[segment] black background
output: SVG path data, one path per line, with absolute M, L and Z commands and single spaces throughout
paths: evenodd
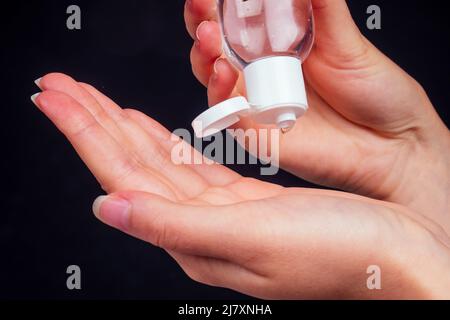
M 123 106 L 140 109 L 171 129 L 187 128 L 192 119 L 207 106 L 206 91 L 191 74 L 189 56 L 191 41 L 184 28 L 182 0 L 72 1 L 22 1 L 1 4 L 1 72 L 2 189 L 0 231 L 0 298 L 13 299 L 85 298 L 108 299 L 183 299 L 246 298 L 233 292 L 199 285 L 188 279 L 177 265 L 162 251 L 100 224 L 91 213 L 91 203 L 102 191 L 65 139 L 31 103 L 29 97 L 38 90 L 32 81 L 50 72 L 57 71 L 66 73 L 81 81 L 91 83 Z M 388 0 L 382 1 L 348 0 L 355 19 L 365 35 L 378 47 L 420 82 L 425 88 L 444 121 L 449 125 L 449 94 L 450 57 L 448 12 L 436 1 Z M 372 3 L 382 7 L 382 30 L 370 31 L 365 28 L 366 9 Z M 73 264 L 82 267 L 82 290 L 75 292 L 66 290 L 66 267 Z M 69 31 L 66 27 L 66 8 L 72 4 L 80 5 L 82 12 L 82 31 Z M 277 176 L 266 179 L 288 186 L 311 186 L 307 183 L 281 171 Z M 236 170 L 248 176 L 258 176 L 259 168 L 241 166 Z

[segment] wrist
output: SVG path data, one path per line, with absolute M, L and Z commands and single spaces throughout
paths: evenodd
M 408 227 L 409 231 L 406 236 L 402 236 L 397 242 L 397 248 L 388 253 L 392 268 L 391 273 L 387 278 L 387 287 L 393 289 L 392 293 L 399 292 L 393 297 L 403 299 L 450 299 L 450 279 L 448 276 L 450 268 L 450 249 L 448 246 L 448 238 L 446 244 L 438 239 L 438 236 L 426 229 L 418 225 L 413 224 Z

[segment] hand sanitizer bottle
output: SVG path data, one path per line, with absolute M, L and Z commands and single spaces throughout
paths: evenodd
M 297 119 L 303 115 L 308 108 L 307 98 L 301 63 L 308 57 L 314 41 L 314 27 L 311 0 L 217 0 L 219 17 L 223 39 L 224 50 L 230 60 L 239 70 L 243 71 L 246 87 L 247 97 L 237 97 L 220 103 L 201 114 L 193 123 L 196 134 L 200 138 L 212 135 L 238 122 L 241 117 L 252 117 L 254 121 L 263 124 L 272 124 L 284 131 L 290 130 L 295 124 Z

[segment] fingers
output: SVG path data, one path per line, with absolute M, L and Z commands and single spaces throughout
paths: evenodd
M 92 86 L 83 84 L 89 93 L 106 108 L 111 109 L 120 109 L 122 112 L 115 114 L 114 117 L 118 127 L 124 134 L 127 141 L 127 147 L 131 148 L 134 154 L 138 155 L 141 162 L 146 165 L 147 169 L 152 175 L 171 188 L 175 193 L 178 199 L 182 200 L 196 196 L 201 193 L 207 188 L 208 184 L 199 174 L 187 166 L 178 166 L 172 161 L 170 150 L 162 146 L 170 141 L 171 135 L 167 133 L 167 130 L 155 121 L 149 121 L 149 126 L 154 129 L 146 130 L 133 119 L 129 115 L 130 111 L 124 111 L 118 107 L 115 103 Z
M 187 0 L 185 4 L 185 8 L 184 15 L 187 29 L 192 38 L 196 40 L 196 31 L 199 25 L 204 21 L 211 20 L 215 20 L 217 16 L 216 11 L 216 0 Z
M 239 73 L 225 58 L 221 58 L 222 52 L 222 41 L 220 33 L 220 29 L 217 22 L 203 21 L 197 30 L 197 39 L 191 51 L 191 60 L 194 76 L 203 84 L 208 87 L 209 105 L 213 105 L 230 97 L 234 89 L 239 78 Z
M 189 167 L 209 183 L 209 185 L 216 186 L 224 186 L 235 182 L 242 177 L 237 173 L 229 169 L 222 165 L 216 163 L 210 164 L 204 161 L 200 164 L 188 163 L 184 165 Z M 172 134 L 157 122 L 139 111 L 130 109 L 125 110 L 133 121 L 140 125 L 143 129 L 147 131 L 149 135 L 158 137 L 161 147 L 165 149 L 167 153 L 171 153 L 176 144 L 180 143 L 177 139 L 177 141 L 172 140 Z M 186 149 L 191 150 L 192 157 L 198 157 L 201 159 L 203 156 L 196 150 L 190 146 L 186 146 Z M 198 155 L 193 155 L 195 153 Z
M 87 110 L 99 121 L 105 120 L 106 121 L 111 121 L 111 119 L 107 116 L 106 112 L 94 97 L 87 92 L 79 83 L 72 78 L 64 74 L 58 73 L 50 73 L 41 78 L 38 83 L 39 88 L 44 91 L 49 90 L 63 92 L 70 96 L 81 104 L 81 105 L 86 106 Z
M 39 108 L 57 127 L 68 139 L 72 144 L 80 156 L 102 185 L 107 188 L 115 180 L 121 180 L 135 171 L 137 166 L 112 137 L 96 120 L 91 113 L 73 98 L 64 93 L 55 91 L 44 91 L 35 98 L 35 103 Z
M 120 107 L 113 101 L 111 99 L 100 92 L 94 87 L 90 84 L 84 83 L 79 82 L 78 85 L 80 86 L 86 91 L 93 97 L 95 98 L 99 105 L 103 107 L 108 114 L 114 119 L 120 118 L 120 117 L 123 113 L 123 109 Z
M 47 90 L 62 92 L 71 97 L 88 110 L 98 123 L 110 133 L 112 137 L 120 143 L 123 143 L 123 135 L 110 115 L 122 111 L 119 107 L 109 104 L 104 107 L 85 89 L 87 85 L 82 86 L 72 78 L 64 74 L 58 73 L 51 73 L 41 78 L 37 83 L 40 89 L 44 91 Z
M 208 100 L 210 106 L 217 104 L 231 97 L 236 86 L 236 84 L 239 78 L 239 74 L 237 70 L 225 59 L 218 59 L 214 65 L 212 77 L 211 75 L 208 86 Z
M 86 105 L 83 105 L 65 92 L 47 90 L 34 97 L 34 102 L 40 109 L 57 127 L 68 139 L 72 144 L 77 152 L 97 179 L 105 191 L 112 192 L 125 189 L 144 190 L 170 198 L 177 198 L 177 189 L 169 184 L 163 179 L 148 170 L 144 170 L 134 151 L 129 149 L 123 134 L 117 126 L 112 135 L 110 131 L 110 124 L 107 129 L 89 112 L 95 108 L 103 108 L 98 105 L 92 107 L 93 100 L 89 99 L 85 100 Z M 103 113 L 101 119 L 104 124 L 109 117 L 105 112 L 99 111 L 96 114 Z M 65 88 L 61 86 L 60 90 L 66 90 L 72 92 L 73 88 Z M 110 118 L 107 122 L 116 125 Z
M 164 198 L 147 193 L 129 192 L 124 192 L 98 198 L 94 205 L 94 212 L 101 221 L 128 234 L 169 251 L 174 251 L 190 255 L 212 257 L 230 261 L 247 255 L 241 253 L 245 250 L 250 250 L 245 243 L 239 243 L 245 235 L 240 233 L 244 219 L 239 218 L 236 208 L 224 206 L 213 208 L 209 207 L 184 205 L 169 201 Z
M 206 86 L 213 71 L 213 66 L 215 62 L 222 54 L 222 43 L 219 25 L 215 22 L 205 21 L 201 23 L 196 32 L 197 35 L 195 43 L 191 51 L 191 61 L 193 72 L 196 77 L 202 84 Z

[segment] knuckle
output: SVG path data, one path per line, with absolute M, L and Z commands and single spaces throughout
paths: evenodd
M 149 238 L 152 239 L 152 243 L 156 246 L 160 248 L 166 248 L 167 242 L 167 228 L 166 224 L 161 222 L 158 226 L 153 228 L 153 232 L 150 233 Z
M 130 111 L 132 109 L 121 109 L 123 110 L 119 110 L 119 112 L 115 115 L 115 119 L 116 123 L 120 126 L 125 124 L 131 120 Z
M 80 86 L 81 84 L 81 86 L 86 88 L 88 89 L 95 90 L 95 88 L 91 85 L 87 83 L 83 82 L 78 82 Z
M 94 118 L 100 123 L 105 124 L 110 122 L 111 120 L 110 116 L 107 113 L 103 108 L 98 105 L 96 105 L 96 108 L 92 108 L 92 111 L 91 111 Z
M 70 136 L 74 138 L 81 138 L 86 136 L 90 136 L 92 132 L 97 130 L 97 122 L 92 118 L 82 117 L 84 118 L 79 119 L 77 122 L 73 127 L 69 133 Z
M 147 237 L 148 241 L 157 247 L 162 248 L 169 250 L 176 251 L 179 247 L 179 243 L 178 239 L 176 235 L 177 234 L 173 227 L 164 217 L 160 215 L 156 215 L 152 220 L 150 224 L 149 230 L 147 232 Z

